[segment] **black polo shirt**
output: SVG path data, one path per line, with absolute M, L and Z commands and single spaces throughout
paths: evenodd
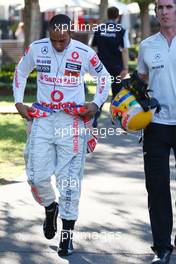
M 112 21 L 108 21 L 104 24 L 99 25 L 98 30 L 95 31 L 92 43 L 92 46 L 98 48 L 98 55 L 100 59 L 103 63 L 111 75 L 115 75 L 120 73 L 123 67 L 122 59 L 122 55 L 121 48 L 124 48 L 124 39 L 125 29 L 124 29 L 118 24 L 117 24 Z

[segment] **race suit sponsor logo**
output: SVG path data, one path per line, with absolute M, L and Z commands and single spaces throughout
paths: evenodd
M 41 53 L 45 55 L 48 53 L 48 48 L 49 47 L 45 46 L 41 48 Z
M 74 76 L 71 77 L 70 75 L 66 76 L 55 77 L 47 75 L 48 74 L 42 74 L 42 72 L 39 76 L 39 81 L 40 81 L 45 84 L 47 85 L 51 85 L 52 83 L 56 85 L 60 85 L 64 84 L 69 85 L 78 85 L 79 81 L 79 79 Z
M 36 63 L 37 61 L 37 64 L 51 64 L 51 60 L 47 60 L 37 59 Z
M 103 68 L 103 64 L 101 62 L 99 66 L 95 68 L 95 70 L 97 73 L 101 72 L 101 71 Z
M 52 103 L 48 103 L 41 101 L 42 106 L 49 107 L 49 108 L 57 110 L 60 109 L 70 108 L 70 109 L 76 105 L 76 103 L 74 102 L 67 102 L 61 103 L 63 102 L 54 103 L 50 102 Z
M 78 141 L 78 116 L 74 116 L 73 129 L 74 133 L 73 138 L 73 151 L 74 153 L 78 153 L 78 144 L 79 146 Z
M 70 63 L 66 63 L 66 68 L 72 70 L 76 70 L 80 71 L 81 69 L 81 65 L 77 64 Z
M 51 59 L 51 56 L 38 55 L 37 58 L 46 59 Z
M 65 70 L 64 75 L 69 76 L 79 77 L 80 76 L 80 72 L 77 71 Z
M 93 65 L 91 66 L 95 66 L 94 67 L 98 65 L 99 61 L 99 59 L 97 55 L 95 55 L 91 58 L 90 63 Z
M 101 78 L 100 85 L 100 87 L 98 88 L 98 92 L 101 94 L 103 91 L 105 86 L 106 80 L 106 79 L 105 77 Z
M 93 152 L 96 146 L 97 142 L 97 140 L 95 136 L 94 137 L 90 139 L 87 143 L 87 145 L 89 152 Z
M 25 54 L 23 55 L 27 55 L 27 54 L 29 51 L 30 47 L 26 47 L 28 48 L 25 48 Z
M 64 97 L 63 93 L 62 92 L 58 90 L 55 90 L 51 92 L 51 99 L 55 102 L 60 102 Z
M 45 72 L 49 73 L 51 70 L 51 66 L 47 65 L 37 65 L 36 67 L 36 71 L 39 72 Z
M 82 61 L 75 60 L 71 59 L 70 60 L 69 58 L 65 60 L 69 62 L 73 62 L 76 63 L 74 62 L 81 64 L 82 64 Z
M 18 77 L 18 73 L 16 69 L 15 72 L 15 84 L 16 88 L 19 88 L 20 82 L 19 84 Z
M 79 53 L 75 51 L 74 52 L 73 51 L 71 55 L 74 60 L 77 60 L 79 57 Z

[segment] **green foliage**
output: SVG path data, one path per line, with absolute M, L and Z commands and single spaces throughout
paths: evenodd
M 11 91 L 14 74 L 15 69 L 15 65 L 13 64 L 9 65 L 2 65 L 0 73 L 0 91 L 6 89 L 7 93 L 9 90 L 9 92 Z M 135 69 L 136 65 L 136 60 L 138 53 L 138 45 L 132 45 L 129 50 L 131 61 L 129 61 L 129 70 L 132 71 Z M 37 90 L 36 89 L 36 80 L 37 74 L 35 70 L 29 75 L 27 82 L 27 87 L 26 91 L 28 92 Z M 96 84 L 92 82 L 94 81 L 90 81 L 89 80 L 88 85 L 91 86 Z
M 153 3 L 153 0 L 139 0 L 135 1 L 139 3 L 137 4 L 148 4 Z M 133 2 L 132 0 L 131 2 Z
M 132 45 L 129 49 L 129 55 L 130 59 L 128 63 L 129 69 L 129 73 L 132 73 L 135 69 L 136 71 L 137 64 L 137 60 L 139 48 L 139 45 L 136 44 Z
M 16 64 L 15 66 L 15 64 L 12 64 L 8 65 L 2 65 L 1 67 L 1 71 L 14 72 Z
M 6 72 L 8 71 L 1 71 L 0 74 L 0 82 L 7 83 L 8 83 L 8 84 L 12 82 L 13 78 L 13 73 L 10 71 Z
M 135 61 L 130 61 L 129 64 L 129 73 L 131 73 L 135 71 L 137 67 L 137 60 L 133 60 Z
M 12 65 L 3 65 L 1 66 L 0 77 L 0 82 L 7 81 L 9 83 L 10 83 L 14 80 L 13 79 L 15 68 L 16 65 L 14 64 L 10 64 Z M 32 73 L 31 72 L 28 79 L 30 79 L 30 83 L 31 82 L 35 83 L 36 73 L 35 69 Z
M 135 44 L 133 45 L 129 48 L 129 53 L 130 61 L 132 61 L 136 60 L 138 56 L 139 46 L 140 45 Z
M 11 94 L 5 95 L 0 95 L 0 107 L 3 106 L 10 106 L 14 105 L 14 99 L 11 91 Z M 32 103 L 36 101 L 36 93 L 35 95 L 31 94 L 33 95 L 25 95 L 24 98 L 24 103 L 27 104 L 31 105 Z
M 13 79 L 14 74 L 15 66 L 14 64 L 10 65 L 2 65 L 0 73 L 0 88 L 2 86 L 1 82 L 2 84 L 3 82 L 3 87 L 7 87 L 11 86 Z M 35 70 L 29 75 L 28 79 L 28 83 L 32 84 L 36 84 L 36 72 Z
M 1 153 L 0 158 L 0 185 L 1 183 L 1 178 L 3 178 L 7 180 L 19 177 L 20 175 L 24 174 L 24 166 L 23 153 L 24 145 L 26 140 L 25 129 L 25 125 L 23 119 L 18 115 L 0 115 L 0 153 Z

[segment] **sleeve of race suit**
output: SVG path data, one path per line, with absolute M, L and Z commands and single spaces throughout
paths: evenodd
M 88 60 L 88 71 L 92 76 L 97 86 L 96 88 L 96 92 L 93 101 L 99 107 L 105 102 L 109 94 L 109 92 L 111 85 L 111 77 L 110 75 L 102 63 L 99 59 L 96 53 L 91 49 L 89 53 Z
M 25 54 L 24 55 L 19 62 L 15 70 L 13 82 L 13 93 L 15 101 L 15 103 L 21 103 L 23 102 L 24 94 L 25 89 L 28 76 L 30 72 L 34 69 L 35 65 L 34 59 L 33 56 L 32 47 L 30 46 L 25 50 Z

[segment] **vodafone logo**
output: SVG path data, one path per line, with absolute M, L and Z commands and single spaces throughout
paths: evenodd
M 78 59 L 79 57 L 79 56 L 78 52 L 75 51 L 74 53 L 73 51 L 71 55 L 74 60 Z
M 99 62 L 99 59 L 97 55 L 94 55 L 90 61 L 90 63 L 93 64 L 91 65 L 95 67 Z
M 55 90 L 51 92 L 51 99 L 55 102 L 60 102 L 63 98 L 64 97 L 62 92 L 58 90 Z

